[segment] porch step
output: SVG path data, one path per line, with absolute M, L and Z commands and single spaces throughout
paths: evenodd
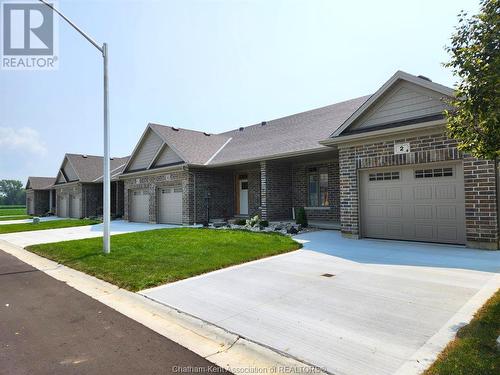
M 321 229 L 336 230 L 340 230 L 341 228 L 340 222 L 325 221 L 309 220 L 308 223 L 310 227 L 318 228 Z

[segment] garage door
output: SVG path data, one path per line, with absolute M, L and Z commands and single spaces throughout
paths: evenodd
M 64 195 L 63 196 L 59 196 L 58 215 L 60 217 L 68 217 L 68 211 L 69 200 L 68 196 Z
M 81 201 L 79 196 L 70 196 L 70 217 L 75 218 L 81 218 Z
M 33 204 L 33 200 L 31 198 L 27 198 L 27 214 L 29 215 L 33 215 L 34 213 Z
M 159 209 L 158 220 L 160 223 L 177 224 L 182 224 L 182 187 L 171 187 L 163 188 L 159 190 Z
M 147 190 L 132 190 L 130 196 L 129 220 L 135 222 L 149 222 L 149 194 Z
M 361 229 L 364 237 L 422 241 L 459 244 L 465 244 L 465 212 L 463 170 L 462 163 L 439 165 L 426 165 L 375 170 L 366 170 L 361 172 Z

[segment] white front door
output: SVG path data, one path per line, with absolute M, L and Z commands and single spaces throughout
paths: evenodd
M 239 181 L 239 214 L 244 215 L 248 215 L 248 180 L 246 179 L 242 179 L 240 180 Z

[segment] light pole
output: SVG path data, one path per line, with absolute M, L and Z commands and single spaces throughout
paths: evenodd
M 107 255 L 110 251 L 110 201 L 111 197 L 110 186 L 110 157 L 109 153 L 110 141 L 109 116 L 108 79 L 108 48 L 105 42 L 101 46 L 52 5 L 44 0 L 38 0 L 42 3 L 49 7 L 62 18 L 96 48 L 101 52 L 103 59 L 103 77 L 104 83 L 103 87 L 104 91 L 104 101 L 103 105 L 104 113 L 104 147 L 103 170 L 103 252 Z

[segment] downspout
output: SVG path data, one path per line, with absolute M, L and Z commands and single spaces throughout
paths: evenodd
M 189 171 L 187 167 L 183 167 L 183 168 L 193 179 L 193 216 L 194 214 L 193 221 L 193 225 L 197 225 L 196 220 L 197 216 L 196 199 L 196 176 L 193 172 Z

